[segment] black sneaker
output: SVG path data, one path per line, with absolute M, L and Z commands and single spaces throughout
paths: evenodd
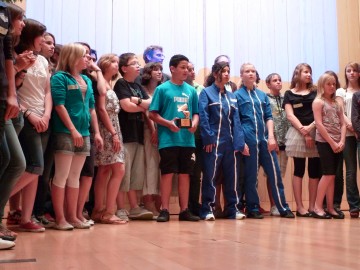
M 280 214 L 281 217 L 286 218 L 295 218 L 295 216 L 292 212 L 291 210 L 287 210 L 281 213 Z
M 265 217 L 258 211 L 252 211 L 247 214 L 247 218 L 259 219 L 263 219 Z
M 200 217 L 194 215 L 188 210 L 190 209 L 187 209 L 185 210 L 181 212 L 180 211 L 179 217 L 179 221 L 199 221 L 200 219 Z
M 168 222 L 170 218 L 170 215 L 168 210 L 166 209 L 162 209 L 164 210 L 161 210 L 156 220 L 158 222 Z

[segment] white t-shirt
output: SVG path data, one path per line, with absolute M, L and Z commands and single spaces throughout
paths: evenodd
M 19 103 L 26 109 L 34 113 L 40 117 L 44 116 L 45 110 L 45 92 L 47 79 L 49 70 L 47 60 L 42 55 L 38 55 L 34 65 L 29 68 L 28 69 L 24 79 L 23 84 L 18 90 L 18 95 Z
M 339 88 L 336 92 L 336 96 L 342 98 L 344 103 L 344 112 L 347 117 L 347 118 L 351 120 L 351 116 L 352 100 L 353 93 L 346 90 L 347 89 Z M 354 133 L 347 130 L 346 135 L 347 136 L 355 136 Z

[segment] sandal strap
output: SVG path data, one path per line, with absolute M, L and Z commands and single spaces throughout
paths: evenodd
M 8 229 L 1 224 L 0 227 L 0 234 L 2 234 L 4 236 L 16 236 L 16 234 L 12 231 Z
M 115 216 L 116 217 L 113 213 L 108 212 L 104 212 L 100 220 L 101 223 L 108 224 L 123 224 L 127 223 L 127 222 L 120 219 L 116 219 L 112 220 L 111 218 Z

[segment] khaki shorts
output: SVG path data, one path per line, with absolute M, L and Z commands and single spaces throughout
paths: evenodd
M 120 191 L 127 192 L 130 190 L 143 190 L 144 181 L 145 177 L 145 163 L 144 146 L 141 144 L 135 142 L 133 143 L 124 143 L 125 153 L 125 173 L 120 187 Z

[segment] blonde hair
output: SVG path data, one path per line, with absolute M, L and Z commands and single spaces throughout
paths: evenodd
M 78 60 L 84 56 L 86 52 L 85 48 L 80 44 L 75 43 L 71 43 L 63 46 L 60 52 L 58 63 L 57 68 L 56 66 L 56 71 L 63 71 L 68 72 L 70 73 L 74 67 L 77 61 Z
M 327 73 L 325 73 L 320 76 L 320 77 L 317 84 L 317 98 L 321 98 L 323 97 L 325 84 L 332 78 L 335 80 L 335 84 L 336 83 L 336 79 L 334 75 Z M 331 97 L 334 101 L 336 96 L 335 93 L 335 92 L 334 92 Z
M 256 71 L 255 65 L 254 67 L 254 64 L 247 62 L 249 63 L 245 63 L 241 65 L 240 69 L 240 73 L 242 76 L 242 72 L 243 73 L 246 66 L 253 66 Z
M 101 56 L 97 63 L 103 74 L 104 73 L 105 73 L 107 69 L 108 69 L 111 64 L 113 58 L 116 58 L 119 64 L 119 58 L 116 54 L 112 54 L 112 53 L 110 54 L 105 54 Z M 116 76 L 117 78 L 117 74 L 116 73 L 113 77 L 113 80 Z

